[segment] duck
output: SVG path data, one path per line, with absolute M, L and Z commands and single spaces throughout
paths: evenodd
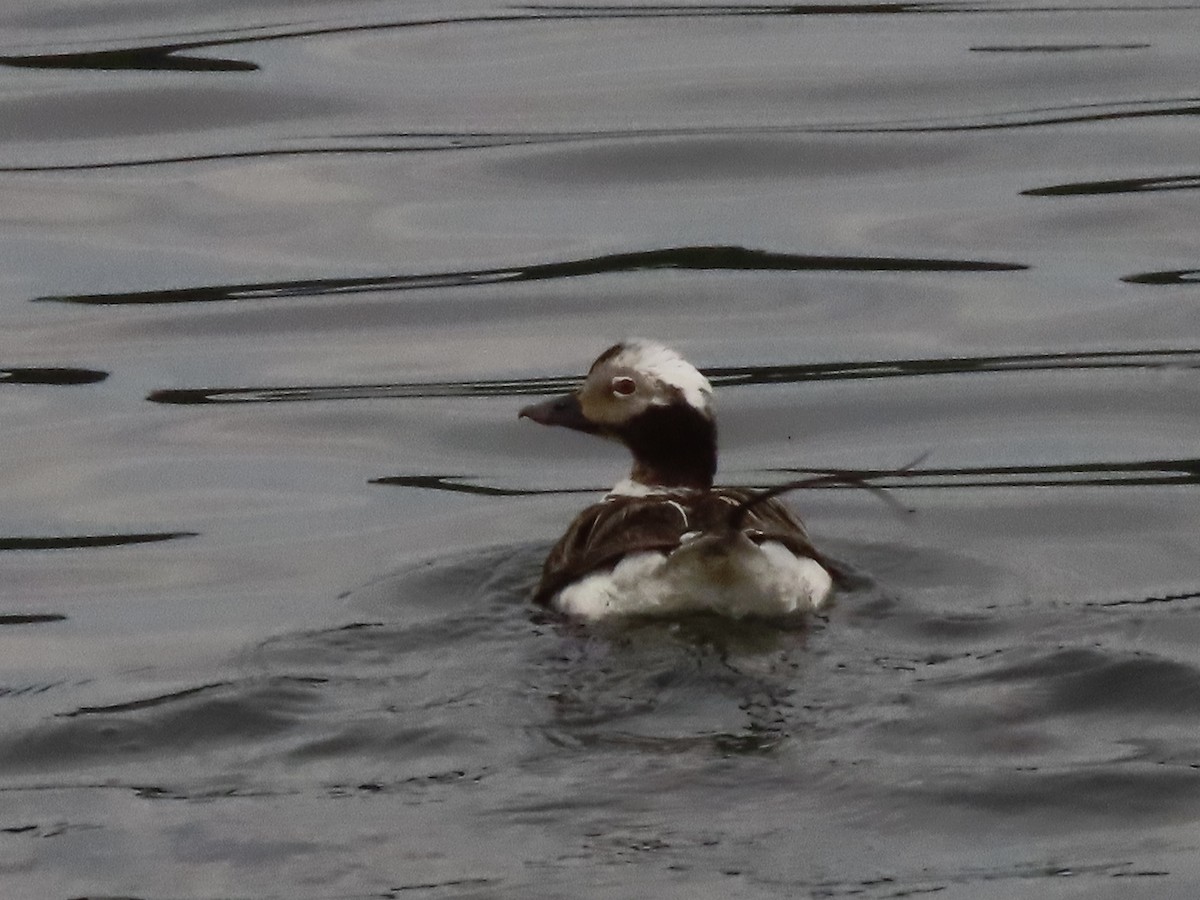
M 714 486 L 718 457 L 712 386 L 705 376 L 677 352 L 654 340 L 631 339 L 610 346 L 595 359 L 578 389 L 520 409 L 518 417 L 603 438 L 625 445 L 632 457 L 632 470 L 601 499 L 581 511 L 549 552 L 533 597 L 535 603 L 584 621 L 710 613 L 731 618 L 792 618 L 823 609 L 831 598 L 836 568 L 815 548 L 803 523 L 776 495 L 783 491 Z

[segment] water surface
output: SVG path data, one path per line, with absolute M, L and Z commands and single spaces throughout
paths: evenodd
M 539 897 L 1193 897 L 1200 802 L 1200 578 L 1196 570 L 1199 213 L 1195 44 L 1200 8 L 1188 3 L 978 3 L 491 5 L 487 2 L 51 2 L 0 12 L 0 396 L 5 506 L 0 526 L 0 894 L 18 898 L 216 898 Z M 841 483 L 792 495 L 818 542 L 856 573 L 829 613 L 799 628 L 699 620 L 585 629 L 529 606 L 542 556 L 576 510 L 624 473 L 619 448 L 515 419 L 526 398 L 566 390 L 606 344 L 634 333 L 672 342 L 711 376 L 721 417 L 723 482 L 764 486 L 814 473 L 849 471 L 888 487 L 893 503 Z

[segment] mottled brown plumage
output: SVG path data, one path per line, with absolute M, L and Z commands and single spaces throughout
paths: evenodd
M 736 507 L 754 495 L 753 490 L 736 488 L 716 488 L 704 491 L 682 491 L 669 495 L 634 496 L 614 495 L 581 511 L 567 531 L 551 550 L 544 564 L 541 580 L 535 594 L 535 602 L 546 604 L 565 586 L 585 575 L 610 568 L 627 554 L 650 550 L 669 553 L 678 548 L 685 533 L 719 533 L 728 528 L 731 515 Z M 747 513 L 740 528 L 757 544 L 770 540 L 784 545 L 796 555 L 814 559 L 829 567 L 823 556 L 814 548 L 802 523 L 780 500 L 772 498 L 754 505 Z

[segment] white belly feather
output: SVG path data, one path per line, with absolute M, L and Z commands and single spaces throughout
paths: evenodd
M 592 621 L 614 616 L 663 615 L 708 611 L 731 617 L 784 617 L 823 608 L 833 587 L 830 574 L 815 560 L 797 556 L 780 543 L 768 541 L 759 546 L 743 536 L 733 540 L 700 536 L 686 541 L 669 555 L 657 551 L 641 552 L 625 557 L 610 571 L 593 573 L 565 587 L 553 601 L 556 607 L 567 614 Z

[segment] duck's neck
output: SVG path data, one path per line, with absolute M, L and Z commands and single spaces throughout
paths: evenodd
M 688 405 L 672 405 L 651 408 L 632 420 L 621 430 L 620 437 L 632 453 L 634 461 L 629 480 L 651 490 L 659 488 L 681 488 L 706 490 L 712 487 L 717 465 L 717 440 L 715 422 L 708 416 Z

